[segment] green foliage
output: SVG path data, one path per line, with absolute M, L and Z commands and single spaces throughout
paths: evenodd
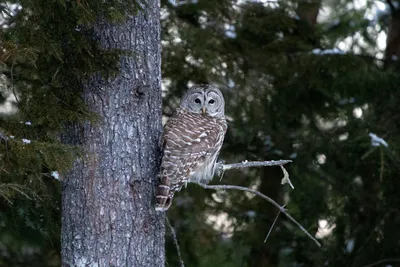
M 168 90 L 165 97 L 164 113 L 170 116 L 178 99 L 191 83 L 216 83 L 224 90 L 229 127 L 221 156 L 227 162 L 289 158 L 295 162 L 287 166 L 295 190 L 279 184 L 283 175 L 278 167 L 228 171 L 220 182 L 254 187 L 281 203 L 287 203 L 287 209 L 310 233 L 317 234 L 319 222 L 325 221 L 332 231 L 319 239 L 324 245 L 319 248 L 281 214 L 266 243 L 264 239 L 277 214 L 277 210 L 263 200 L 241 192 L 213 192 L 191 185 L 176 196 L 168 215 L 176 230 L 186 266 L 363 266 L 379 260 L 400 256 L 398 177 L 399 167 L 400 126 L 399 122 L 400 76 L 396 67 L 385 69 L 381 58 L 384 53 L 376 41 L 387 28 L 389 12 L 371 19 L 373 7 L 380 1 L 370 1 L 363 7 L 352 1 L 314 1 L 311 6 L 301 1 L 284 1 L 263 3 L 201 0 L 176 4 L 162 0 L 163 80 Z M 59 184 L 51 175 L 52 171 L 65 172 L 79 152 L 76 148 L 62 144 L 58 138 L 65 124 L 97 119 L 85 106 L 81 98 L 82 82 L 94 74 L 112 76 L 118 69 L 118 55 L 126 51 L 104 51 L 98 46 L 97 39 L 87 39 L 94 33 L 90 26 L 100 17 L 116 23 L 123 22 L 127 14 L 134 14 L 146 3 L 114 1 L 20 0 L 21 11 L 5 3 L 0 4 L 0 10 L 9 14 L 7 18 L 8 28 L 2 28 L 0 60 L 6 83 L 2 83 L 0 103 L 15 93 L 18 112 L 0 118 L 0 248 L 1 265 L 21 266 L 28 261 L 37 266 L 59 266 Z M 167 239 L 167 265 L 176 266 L 178 261 L 172 240 Z M 312 12 L 316 6 L 326 11 L 317 25 L 312 23 Z M 388 141 L 389 146 L 372 146 L 370 132 Z M 346 53 L 317 52 L 335 47 L 346 48 Z
M 281 214 L 266 244 L 263 241 L 278 211 L 261 199 L 238 192 L 207 192 L 192 185 L 177 195 L 168 216 L 175 225 L 186 265 L 193 266 L 230 266 L 363 266 L 382 259 L 395 258 L 399 255 L 399 237 L 395 229 L 400 227 L 398 208 L 400 204 L 396 189 L 398 185 L 400 131 L 398 106 L 400 97 L 398 90 L 400 75 L 396 69 L 383 68 L 381 59 L 382 51 L 377 45 L 377 37 L 387 29 L 387 20 L 371 18 L 373 0 L 364 7 L 356 8 L 352 1 L 339 1 L 323 2 L 322 7 L 331 11 L 320 24 L 312 25 L 297 13 L 311 13 L 311 8 L 303 5 L 300 10 L 298 1 L 258 3 L 245 2 L 239 6 L 233 1 L 223 2 L 223 7 L 209 4 L 211 0 L 173 6 L 165 2 L 165 9 L 169 15 L 163 22 L 164 39 L 163 54 L 163 78 L 169 90 L 165 100 L 165 111 L 168 115 L 176 104 L 176 96 L 181 95 L 190 83 L 216 83 L 224 89 L 229 126 L 221 156 L 226 162 L 239 162 L 243 160 L 294 159 L 287 167 L 296 190 L 280 185 L 281 171 L 273 168 L 226 172 L 221 183 L 252 186 L 281 203 L 290 200 L 286 206 L 291 214 L 313 234 L 317 233 L 319 221 L 326 221 L 332 232 L 320 239 L 324 247 L 319 248 Z M 390 146 L 371 146 L 371 132 L 387 140 Z M 348 53 L 317 52 L 338 46 L 347 47 Z M 225 214 L 218 223 L 208 221 L 209 216 Z M 172 247 L 168 252 L 169 259 L 176 260 L 176 255 Z M 207 238 L 209 243 L 197 247 L 202 238 Z M 208 230 L 207 237 L 200 229 L 200 225 Z M 230 227 L 220 229 L 220 223 L 227 223 Z M 235 34 L 225 32 L 232 28 Z

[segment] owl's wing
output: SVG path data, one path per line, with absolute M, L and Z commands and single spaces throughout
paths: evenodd
M 183 184 L 187 183 L 187 180 L 195 173 L 197 169 L 203 165 L 206 158 L 219 149 L 222 144 L 221 135 L 224 136 L 226 129 L 226 123 L 219 123 L 214 119 L 208 117 L 190 113 L 179 112 L 169 119 L 164 129 L 163 138 L 163 151 L 164 153 L 162 163 L 162 176 L 170 181 L 172 186 L 171 190 L 175 190 L 179 191 Z

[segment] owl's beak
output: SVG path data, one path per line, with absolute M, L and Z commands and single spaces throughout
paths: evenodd
M 202 113 L 203 115 L 206 114 L 206 107 L 202 107 Z

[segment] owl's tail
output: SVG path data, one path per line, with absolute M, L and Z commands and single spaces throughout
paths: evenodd
M 155 209 L 158 211 L 166 211 L 171 206 L 173 194 L 170 189 L 171 184 L 170 179 L 169 180 L 166 176 L 162 176 L 156 192 L 156 205 Z

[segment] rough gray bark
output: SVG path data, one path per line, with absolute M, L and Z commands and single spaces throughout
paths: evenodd
M 88 152 L 75 163 L 73 168 L 63 180 L 62 197 L 62 266 L 122 266 L 155 267 L 164 266 L 165 257 L 164 244 L 164 214 L 156 212 L 154 208 L 154 191 L 159 162 L 158 142 L 161 131 L 161 55 L 159 9 L 159 1 L 148 1 L 144 11 L 128 19 L 126 23 L 115 25 L 102 20 L 94 26 L 95 35 L 105 49 L 116 48 L 131 52 L 131 55 L 121 57 L 122 68 L 116 77 L 106 80 L 99 76 L 93 77 L 85 87 L 84 98 L 89 108 L 100 116 L 100 121 L 70 128 L 67 138 L 80 145 Z

